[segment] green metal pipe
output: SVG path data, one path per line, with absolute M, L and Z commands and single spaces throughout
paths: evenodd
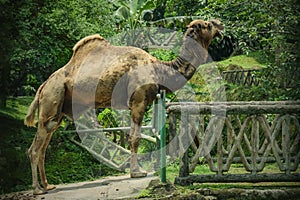
M 156 110 L 158 110 L 157 115 L 158 113 L 157 119 L 158 117 L 158 125 L 160 137 L 160 166 L 161 164 L 160 171 L 160 178 L 162 183 L 166 183 L 166 140 L 165 121 L 166 116 L 165 105 L 165 90 L 163 90 L 162 92 L 161 90 L 158 100 L 158 106 L 157 104 L 158 109 Z

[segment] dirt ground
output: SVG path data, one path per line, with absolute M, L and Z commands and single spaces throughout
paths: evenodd
M 136 197 L 140 192 L 142 190 L 146 188 L 151 180 L 158 180 L 158 177 L 152 174 L 148 174 L 148 176 L 143 178 L 132 178 L 128 175 L 116 176 L 108 177 L 101 179 L 93 181 L 74 183 L 63 185 L 57 185 L 55 190 L 50 191 L 44 195 L 32 195 L 32 191 L 27 191 L 4 195 L 0 196 L 0 200 L 36 200 L 107 200 L 128 199 Z
M 188 193 L 185 192 L 185 190 L 176 188 L 172 183 L 163 184 L 159 181 L 159 177 L 155 176 L 152 174 L 148 174 L 148 176 L 143 178 L 130 178 L 129 175 L 113 176 L 93 181 L 82 182 L 62 185 L 57 185 L 57 188 L 43 195 L 32 195 L 32 191 L 26 191 L 15 193 L 7 194 L 0 196 L 0 200 L 119 200 L 130 200 L 137 199 L 143 189 L 146 189 L 150 193 L 152 197 L 150 197 L 144 194 L 142 200 L 150 200 L 154 199 L 167 200 L 258 200 L 256 199 L 265 200 L 300 200 L 300 184 L 290 188 L 262 189 L 243 189 L 239 188 L 219 189 L 201 188 Z

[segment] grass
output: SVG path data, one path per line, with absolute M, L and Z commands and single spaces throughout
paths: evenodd
M 260 69 L 266 67 L 268 61 L 265 55 L 260 51 L 255 51 L 257 52 L 252 52 L 247 55 L 241 55 L 233 56 L 225 60 L 218 62 L 218 63 L 222 68 L 227 69 L 231 69 L 232 66 L 237 66 L 243 69 Z
M 29 146 L 32 140 L 35 133 L 35 129 L 28 128 L 23 125 L 23 120 L 26 114 L 28 106 L 33 98 L 30 97 L 22 97 L 18 98 L 9 98 L 7 101 L 7 108 L 0 108 L 0 147 L 1 145 L 0 154 L 0 173 L 2 177 L 0 180 L 0 194 L 2 193 L 23 190 L 28 189 L 31 182 L 31 177 L 30 166 L 25 151 Z
M 202 188 L 219 189 L 228 189 L 232 188 L 249 189 L 277 189 L 294 188 L 298 188 L 300 187 L 300 183 L 298 182 L 263 182 L 255 183 L 243 182 L 240 182 L 236 183 L 196 183 L 191 186 L 188 187 L 189 189 L 194 190 Z
M 300 182 L 261 182 L 257 183 L 243 182 L 237 182 L 235 183 L 193 183 L 192 185 L 184 186 L 175 185 L 176 189 L 174 193 L 175 195 L 178 194 L 181 196 L 185 196 L 189 197 L 192 196 L 202 189 L 216 190 L 223 191 L 227 191 L 227 189 L 249 189 L 253 190 L 254 189 L 263 190 L 278 189 L 282 190 L 289 189 L 296 189 L 300 188 Z M 177 177 L 179 172 L 179 166 L 178 161 L 171 164 L 167 167 L 167 178 L 168 182 L 174 183 L 175 177 Z M 192 174 L 216 174 L 211 172 L 207 164 L 202 164 L 197 166 L 195 170 Z M 232 164 L 229 172 L 227 173 L 236 174 L 243 173 L 247 173 L 242 164 Z M 268 164 L 265 170 L 261 173 L 279 173 L 278 166 L 275 164 Z M 150 187 L 150 190 L 146 189 L 142 191 L 139 197 L 150 197 L 154 198 L 158 195 L 157 192 L 153 192 Z M 164 196 L 162 193 L 160 196 Z
M 12 97 L 7 99 L 7 106 L 4 108 L 0 108 L 0 116 L 4 116 L 12 118 L 16 120 L 23 120 L 26 115 L 28 107 L 33 99 L 33 97 L 24 97 L 12 98 Z
M 256 183 L 241 182 L 237 183 L 196 183 L 190 186 L 183 187 L 179 186 L 176 186 L 180 189 L 189 190 L 193 190 L 201 188 L 224 189 L 232 188 L 251 189 L 255 188 L 259 189 L 282 188 L 298 188 L 300 187 L 300 183 L 298 182 L 264 182 Z M 179 171 L 179 165 L 175 163 L 173 163 L 167 167 L 167 178 L 170 182 L 174 182 L 176 176 L 177 178 Z M 231 174 L 235 174 L 250 173 L 245 170 L 245 169 L 242 164 L 232 164 L 229 172 L 227 172 Z M 203 165 L 198 165 L 195 170 L 192 174 L 214 174 L 216 173 L 210 171 L 209 166 L 206 164 L 201 164 Z M 265 167 L 263 172 L 260 173 L 280 173 L 280 172 L 276 163 L 270 163 L 265 166 Z M 296 173 L 300 173 L 300 168 L 298 168 Z
M 259 69 L 264 68 L 268 65 L 268 61 L 267 57 L 264 52 L 260 51 L 253 51 L 255 52 L 251 52 L 246 55 L 238 55 L 232 56 L 224 60 L 217 62 L 216 63 L 218 67 L 219 67 L 221 71 L 225 70 L 242 69 Z M 175 53 L 169 50 L 154 50 L 149 53 L 161 60 L 168 61 L 172 60 L 176 57 Z
M 259 86 L 249 87 L 241 85 L 227 84 L 224 80 L 220 79 L 223 71 L 235 70 L 250 69 L 263 69 L 268 65 L 268 61 L 267 57 L 264 53 L 260 51 L 255 51 L 257 52 L 252 52 L 247 55 L 241 55 L 233 56 L 227 59 L 222 61 L 205 64 L 199 67 L 192 78 L 188 81 L 187 85 L 192 89 L 192 95 L 196 95 L 195 96 L 198 102 L 217 101 L 231 101 L 264 100 L 268 99 L 271 94 L 265 91 L 263 87 Z M 183 89 L 179 90 L 183 92 Z M 186 96 L 189 94 L 181 96 Z

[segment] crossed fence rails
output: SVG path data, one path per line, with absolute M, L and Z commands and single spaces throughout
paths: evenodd
M 171 157 L 174 152 L 179 152 L 180 168 L 178 177 L 176 177 L 175 182 L 182 185 L 189 184 L 195 182 L 241 182 L 280 181 L 300 181 L 299 167 L 300 157 L 300 125 L 299 121 L 300 105 L 300 101 L 290 101 L 268 102 L 225 102 L 191 103 L 187 102 L 181 103 L 170 103 L 166 105 L 168 119 L 164 119 L 165 115 L 162 111 L 165 110 L 164 104 L 160 107 L 154 109 L 156 113 L 154 122 L 151 125 L 142 127 L 145 130 L 152 130 L 157 137 L 153 137 L 143 134 L 142 137 L 147 140 L 156 143 L 161 142 L 159 146 L 164 147 L 165 143 L 161 138 L 166 138 L 160 130 L 164 131 L 165 120 L 169 123 L 167 137 L 167 141 L 171 142 L 176 137 L 178 138 L 174 144 L 161 149 L 160 154 L 162 156 L 157 158 L 157 162 L 161 164 L 163 171 L 160 172 L 163 176 L 162 179 L 165 183 L 166 163 L 165 153 Z M 130 156 L 130 151 L 124 148 L 108 139 L 104 132 L 119 131 L 129 130 L 131 127 L 114 127 L 116 128 L 88 129 L 86 128 L 76 133 L 83 134 L 81 141 L 75 140 L 73 136 L 71 140 L 88 151 L 100 161 L 109 166 L 119 170 L 123 170 L 127 167 Z M 203 164 L 202 159 L 208 164 L 210 171 L 216 174 L 194 174 L 195 170 L 199 164 Z M 241 163 L 247 173 L 241 174 L 230 174 L 230 169 L 234 163 Z M 275 163 L 280 173 L 263 173 L 266 165 L 270 163 Z M 191 141 L 187 146 L 187 141 Z
M 192 138 L 189 151 L 182 152 L 180 158 L 180 166 L 179 175 L 174 182 L 183 185 L 198 182 L 248 182 L 271 181 L 300 181 L 299 167 L 300 155 L 300 127 L 299 123 L 300 101 L 286 101 L 284 102 L 218 102 L 204 103 L 170 104 L 167 108 L 169 119 L 174 124 L 178 123 L 180 126 L 170 126 L 170 137 L 180 134 L 180 138 Z M 195 174 L 194 171 L 199 164 L 202 157 L 208 165 L 211 172 L 216 174 Z M 241 163 L 247 173 L 235 174 L 229 173 L 230 167 L 237 162 Z M 261 173 L 269 162 L 275 162 L 280 173 Z M 179 140 L 180 147 L 183 140 Z

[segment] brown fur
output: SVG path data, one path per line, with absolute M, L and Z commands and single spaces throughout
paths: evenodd
M 44 168 L 45 152 L 52 135 L 60 124 L 63 117 L 67 115 L 75 119 L 85 110 L 92 107 L 106 107 L 127 108 L 131 110 L 131 127 L 129 140 L 130 144 L 131 152 L 130 168 L 132 177 L 138 177 L 147 175 L 139 169 L 137 157 L 137 152 L 141 136 L 140 132 L 142 119 L 146 108 L 154 99 L 160 88 L 165 88 L 171 91 L 175 91 L 184 85 L 188 79 L 190 79 L 199 65 L 206 62 L 208 57 L 207 48 L 211 41 L 215 36 L 219 36 L 221 30 L 223 30 L 223 25 L 218 21 L 211 21 L 195 20 L 188 25 L 188 29 L 184 37 L 184 40 L 179 57 L 173 61 L 169 62 L 162 62 L 141 49 L 133 47 L 128 47 L 114 46 L 98 35 L 89 36 L 79 41 L 73 48 L 73 55 L 68 63 L 63 67 L 55 72 L 40 86 L 24 120 L 25 125 L 30 126 L 34 126 L 35 111 L 38 109 L 38 129 L 32 144 L 27 152 L 31 162 L 32 174 L 34 194 L 41 194 L 48 190 L 56 188 L 55 186 L 48 184 Z M 37 169 L 39 169 L 40 176 L 43 188 L 39 186 Z
M 82 39 L 78 42 L 77 42 L 73 48 L 73 52 L 76 53 L 79 48 L 92 40 L 99 40 L 101 41 L 105 39 L 103 38 L 98 34 L 96 34 L 94 35 L 88 36 Z

